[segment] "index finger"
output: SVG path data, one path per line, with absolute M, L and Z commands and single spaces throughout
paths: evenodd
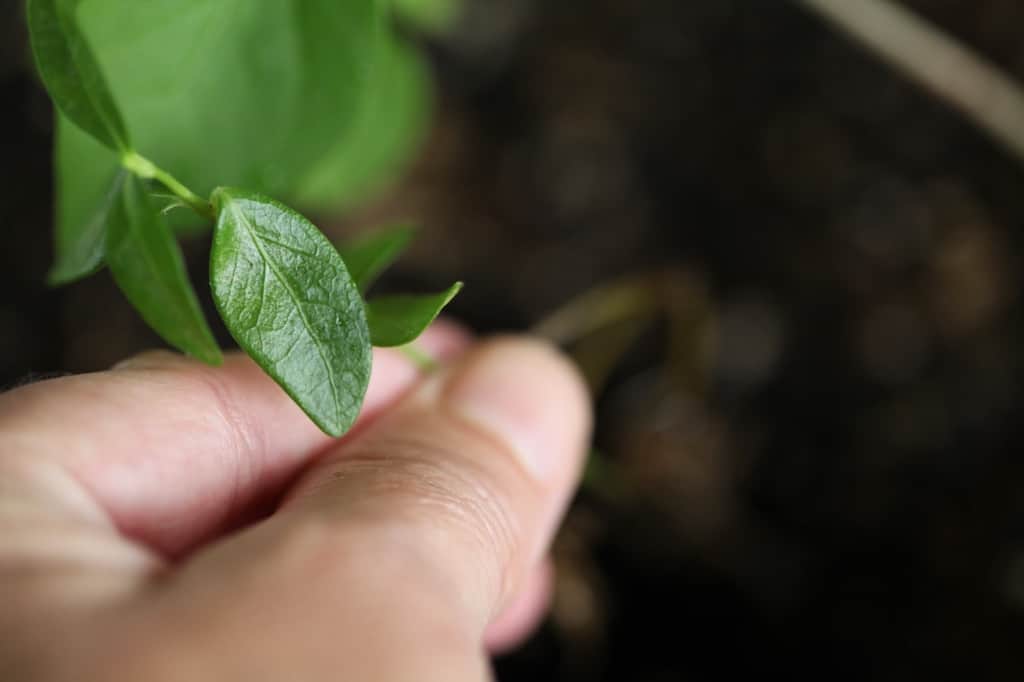
M 46 492 L 54 472 L 71 484 L 121 533 L 146 544 L 164 555 L 179 555 L 276 499 L 282 487 L 332 441 L 317 429 L 293 402 L 251 360 L 240 354 L 229 355 L 222 367 L 212 368 L 170 353 L 146 354 L 119 366 L 118 370 L 61 378 L 23 387 L 0 396 L 0 478 L 22 482 L 36 493 L 51 493 L 58 508 L 67 486 L 53 486 Z M 395 351 L 375 349 L 372 378 L 356 429 L 415 383 L 419 375 L 415 366 Z M 440 358 L 455 353 L 468 344 L 467 335 L 452 324 L 440 323 L 428 330 L 419 341 L 425 351 Z

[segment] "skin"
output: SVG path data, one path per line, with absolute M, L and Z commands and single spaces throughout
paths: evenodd
M 376 351 L 370 391 L 359 424 L 341 441 L 328 440 L 249 359 L 233 355 L 218 369 L 166 353 L 146 353 L 109 371 L 42 382 L 0 394 L 0 677 L 9 682 L 28 680 L 361 680 L 469 681 L 490 679 L 488 652 L 508 648 L 528 634 L 545 610 L 551 582 L 546 550 L 577 481 L 590 428 L 589 404 L 582 381 L 558 351 L 529 338 L 506 337 L 476 342 L 452 325 L 437 324 L 422 339 L 423 348 L 443 361 L 442 369 L 425 377 L 395 351 Z

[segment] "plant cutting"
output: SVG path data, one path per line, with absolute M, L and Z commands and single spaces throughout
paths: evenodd
M 55 285 L 72 282 L 107 266 L 115 282 L 142 317 L 168 344 L 208 364 L 219 364 L 222 356 L 187 274 L 176 235 L 199 222 L 214 226 L 208 278 L 215 307 L 232 337 L 324 432 L 337 437 L 349 429 L 359 412 L 371 373 L 371 346 L 395 347 L 412 343 L 459 291 L 461 282 L 434 294 L 366 297 L 371 282 L 401 254 L 413 235 L 407 227 L 380 232 L 339 250 L 303 215 L 270 196 L 272 192 L 315 194 L 316 181 L 297 191 L 289 186 L 290 178 L 332 162 L 323 157 L 324 140 L 344 121 L 371 118 L 390 82 L 375 84 L 374 71 L 360 66 L 398 63 L 381 3 L 369 0 L 254 3 L 250 1 L 122 3 L 110 0 L 88 4 L 90 15 L 83 17 L 81 0 L 28 0 L 27 14 L 33 53 L 42 79 L 59 113 L 57 165 L 58 183 L 57 254 L 50 278 Z M 120 92 L 108 84 L 106 62 L 120 70 L 121 90 L 139 94 L 127 117 L 121 107 Z M 98 58 L 83 23 L 91 19 L 94 31 L 119 30 L 96 44 L 110 50 L 105 63 Z M 216 45 L 217 60 L 202 59 L 204 46 Z M 183 220 L 169 210 L 188 208 L 193 219 Z M 166 51 L 184 37 L 193 43 Z M 161 72 L 175 77 L 162 83 Z

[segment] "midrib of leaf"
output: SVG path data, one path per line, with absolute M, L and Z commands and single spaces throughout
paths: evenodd
M 110 134 L 121 148 L 121 151 L 129 150 L 131 146 L 127 140 L 123 139 L 118 127 L 110 117 L 105 109 L 94 95 L 91 87 L 85 89 L 86 96 L 93 108 L 98 114 Z M 80 70 L 76 63 L 75 68 L 75 74 L 79 81 L 85 82 Z
M 240 212 L 232 200 L 229 209 L 236 220 L 244 229 L 267 266 L 284 288 L 295 307 L 308 333 L 314 342 L 328 378 L 334 403 L 335 419 L 340 423 L 342 419 L 339 395 L 330 363 L 327 359 L 324 349 L 324 343 L 316 333 L 305 312 L 301 299 L 260 244 L 260 239 L 255 228 L 244 214 Z

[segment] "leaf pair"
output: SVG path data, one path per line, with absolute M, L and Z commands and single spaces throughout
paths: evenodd
M 50 278 L 55 284 L 73 280 L 98 268 L 105 259 L 116 282 L 146 321 L 170 344 L 212 365 L 221 362 L 221 353 L 206 322 L 184 267 L 182 255 L 163 216 L 156 210 L 140 178 L 122 169 L 110 180 L 104 201 L 76 234 L 77 238 L 64 244 Z M 133 153 L 127 128 L 98 63 L 79 26 L 77 15 L 79 0 L 29 0 L 27 14 L 32 44 L 39 72 L 58 109 L 95 140 L 124 157 Z

